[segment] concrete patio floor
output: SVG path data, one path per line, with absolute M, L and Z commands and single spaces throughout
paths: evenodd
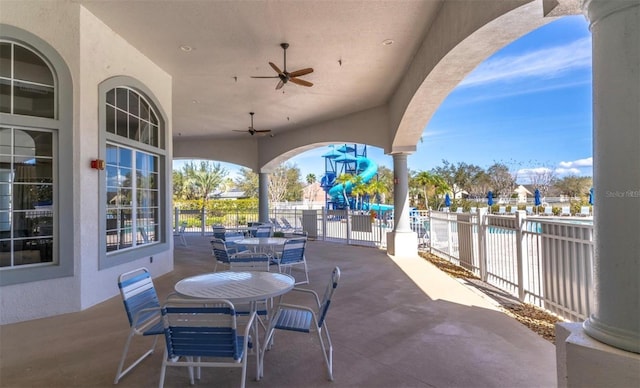
M 322 354 L 314 336 L 277 332 L 274 348 L 265 355 L 265 377 L 255 382 L 255 360 L 250 356 L 247 377 L 247 387 L 553 387 L 557 385 L 554 346 L 499 310 L 491 300 L 443 273 L 421 258 L 391 258 L 378 249 L 315 241 L 309 241 L 307 251 L 311 283 L 310 288 L 323 292 L 333 266 L 341 267 L 342 277 L 327 319 L 334 346 L 334 382 L 327 381 Z M 0 387 L 113 387 L 113 379 L 128 330 L 126 318 L 119 295 L 82 312 L 8 325 L 0 326 Z M 175 271 L 154 280 L 161 299 L 171 292 L 174 284 L 184 277 L 214 270 L 208 238 L 187 236 L 188 247 L 175 246 Z M 119 387 L 153 387 L 158 385 L 164 344 L 162 337 L 156 352 L 120 381 Z M 236 387 L 240 382 L 240 371 L 236 369 L 205 368 L 196 386 Z M 186 368 L 169 368 L 165 384 L 168 388 L 189 386 Z M 304 302 L 299 295 L 287 294 L 285 300 L 296 303 Z

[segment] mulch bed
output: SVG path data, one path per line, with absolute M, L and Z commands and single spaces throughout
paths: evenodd
M 471 272 L 461 267 L 427 252 L 419 252 L 420 256 L 430 262 L 441 270 L 454 278 L 466 280 L 466 283 L 477 288 L 498 302 L 504 312 L 550 342 L 555 343 L 555 324 L 563 321 L 562 319 L 547 311 L 531 304 L 523 303 L 499 290 L 483 282 L 475 275 Z

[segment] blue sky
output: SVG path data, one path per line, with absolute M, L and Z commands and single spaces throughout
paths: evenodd
M 591 36 L 584 16 L 572 16 L 560 19 L 535 30 L 500 50 L 483 62 L 453 90 L 433 116 L 423 133 L 423 141 L 417 145 L 417 151 L 408 158 L 409 169 L 416 171 L 425 171 L 441 165 L 443 158 L 453 163 L 465 162 L 486 168 L 496 162 L 504 163 L 518 173 L 518 183 L 527 183 L 527 172 L 537 169 L 550 168 L 560 177 L 570 174 L 592 176 L 592 105 Z M 302 153 L 288 161 L 300 168 L 303 177 L 313 172 L 319 179 L 324 173 L 324 159 L 320 156 L 330 150 L 327 146 Z M 392 168 L 392 157 L 385 155 L 380 148 L 368 147 L 368 156 L 379 164 Z M 239 166 L 223 164 L 233 176 Z M 174 162 L 174 169 L 182 164 Z

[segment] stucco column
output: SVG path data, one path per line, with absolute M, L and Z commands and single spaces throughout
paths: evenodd
M 389 254 L 397 256 L 413 256 L 417 255 L 417 234 L 411 230 L 410 226 L 408 186 L 408 182 L 407 153 L 392 153 L 394 165 L 394 231 L 387 234 L 387 250 Z
M 594 275 L 595 300 L 593 313 L 583 325 L 588 335 L 602 342 L 624 350 L 640 353 L 640 0 L 624 1 L 586 0 L 583 6 L 590 24 L 593 40 L 594 188 L 595 194 L 594 215 L 595 237 Z
M 269 178 L 268 173 L 259 172 L 258 176 L 258 180 L 259 188 L 258 186 L 259 204 L 259 222 L 269 222 L 269 203 L 268 192 Z

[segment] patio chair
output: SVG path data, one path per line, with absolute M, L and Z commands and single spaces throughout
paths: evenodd
M 532 215 L 533 213 L 533 206 L 526 206 L 525 209 L 527 215 Z
M 275 330 L 290 331 L 309 334 L 314 331 L 316 332 L 327 368 L 328 376 L 329 380 L 333 381 L 332 366 L 332 356 L 333 350 L 328 328 L 326 322 L 327 313 L 340 278 L 340 271 L 339 267 L 335 267 L 332 273 L 330 281 L 325 291 L 324 296 L 321 302 L 318 295 L 315 291 L 301 288 L 294 288 L 293 291 L 302 292 L 311 295 L 315 298 L 315 306 L 312 308 L 306 306 L 283 303 L 279 304 L 278 309 L 270 323 L 261 356 L 263 358 L 266 350 L 271 348 Z M 263 375 L 262 369 L 259 377 Z M 262 358 L 260 364 L 263 365 Z M 325 337 L 323 340 L 323 332 Z
M 216 238 L 220 239 L 224 241 L 226 237 L 226 229 L 224 226 L 220 225 L 214 225 L 212 226 L 213 230 L 213 237 Z
M 174 230 L 173 237 L 178 237 L 186 248 L 187 244 L 185 237 L 185 231 L 187 224 L 186 222 L 183 222 Z
M 275 231 L 285 231 L 286 229 L 286 227 L 280 224 L 276 218 L 270 218 L 270 221 L 273 226 Z
M 456 209 L 456 213 L 458 214 L 462 214 L 464 211 L 463 207 L 459 206 L 461 207 L 457 207 Z
M 581 209 L 579 213 L 577 213 L 578 216 L 587 217 L 591 216 L 590 207 L 588 206 L 581 206 Z
M 259 225 L 255 233 L 255 237 L 259 238 L 264 237 L 271 237 L 272 235 L 272 226 L 270 225 Z
M 518 207 L 515 205 L 511 205 L 508 214 L 511 215 L 515 215 L 517 213 Z
M 271 264 L 271 257 L 265 253 L 245 251 L 233 256 L 230 260 L 229 270 L 238 272 L 247 271 L 260 271 L 269 272 Z M 264 300 L 256 302 L 256 311 L 258 318 L 263 317 L 268 319 L 268 311 L 269 301 Z M 249 304 L 235 304 L 236 314 L 240 316 L 248 316 L 251 309 Z M 266 332 L 266 327 L 260 318 L 258 321 Z
M 297 228 L 292 225 L 286 218 L 282 217 L 281 218 L 281 219 L 284 225 L 287 230 L 299 231 L 303 230 L 301 228 Z
M 500 215 L 505 215 L 506 213 L 506 206 L 499 206 L 499 208 L 497 214 Z
M 570 216 L 572 215 L 570 210 L 570 206 L 563 206 L 562 208 L 561 206 L 561 211 L 560 216 Z
M 542 215 L 547 216 L 553 216 L 552 206 L 545 206 Z
M 197 368 L 199 379 L 201 367 L 242 367 L 240 387 L 245 387 L 248 351 L 251 346 L 249 333 L 256 315 L 251 315 L 244 331 L 244 335 L 238 335 L 238 330 L 234 305 L 229 300 L 183 299 L 172 297 L 162 308 L 162 316 L 166 345 L 162 364 L 159 387 L 163 388 L 167 366 L 189 367 L 190 384 L 194 384 L 193 367 Z
M 163 334 L 159 300 L 149 271 L 145 268 L 140 268 L 123 273 L 118 278 L 118 285 L 129 323 L 130 328 L 121 359 L 119 363 L 115 379 L 114 384 L 118 383 L 120 379 L 147 357 L 154 352 L 158 339 L 157 335 Z M 123 371 L 124 366 L 131 341 L 136 336 L 155 336 L 151 347 L 141 356 L 134 361 Z
M 306 237 L 300 238 L 292 238 L 287 240 L 284 245 L 281 253 L 276 253 L 275 260 L 281 273 L 285 273 L 292 275 L 292 266 L 303 266 L 304 270 L 304 280 L 296 281 L 294 285 L 305 284 L 309 284 L 308 269 L 305 254 L 306 243 L 307 241 Z
M 235 250 L 237 249 L 241 249 L 241 246 L 237 245 L 233 245 L 234 252 L 230 252 L 230 249 L 225 241 L 214 237 L 211 241 L 212 253 L 216 261 L 214 268 L 214 272 L 216 272 L 218 264 L 221 264 L 230 267 L 230 260 L 236 255 L 243 252 L 246 252 L 246 250 Z M 234 242 L 229 242 L 232 244 Z

